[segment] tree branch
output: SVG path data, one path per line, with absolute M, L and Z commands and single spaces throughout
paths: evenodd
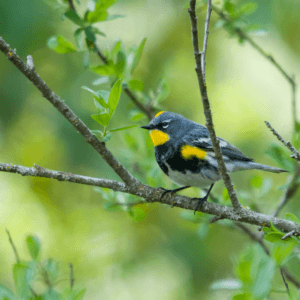
M 138 196 L 150 203 L 158 202 L 194 211 L 197 204 L 195 201 L 191 201 L 191 198 L 179 195 L 167 195 L 161 199 L 163 191 L 158 188 L 153 188 L 143 184 L 126 186 L 125 184 L 117 181 L 99 178 L 90 177 L 73 174 L 50 170 L 37 166 L 30 168 L 22 166 L 2 163 L 0 166 L 0 171 L 20 174 L 23 176 L 29 176 L 51 178 L 59 181 L 70 182 L 112 189 L 112 190 Z M 202 212 L 218 216 L 222 218 L 246 223 L 259 226 L 265 226 L 269 227 L 271 222 L 281 230 L 287 233 L 295 229 L 294 236 L 300 236 L 300 224 L 255 212 L 247 209 L 243 209 L 237 211 L 231 207 L 224 206 L 214 203 L 206 202 L 198 210 Z
M 89 129 L 77 116 L 48 86 L 33 69 L 29 68 L 13 50 L 9 46 L 0 36 L 0 49 L 13 64 L 36 86 L 47 100 L 66 118 L 85 139 L 102 157 L 122 180 L 129 185 L 136 185 L 140 182 L 132 176 L 120 163 L 105 146 L 105 143 L 99 141 L 92 133 Z
M 291 157 L 299 161 L 300 161 L 300 155 L 299 153 L 293 146 L 289 141 L 285 141 L 280 135 L 271 125 L 268 121 L 265 121 L 265 123 L 267 126 L 271 131 L 277 138 L 280 141 L 294 154 Z
M 196 0 L 190 0 L 190 6 L 189 11 L 192 28 L 192 37 L 196 66 L 195 70 L 198 78 L 198 82 L 199 86 L 205 115 L 206 119 L 206 124 L 213 146 L 218 165 L 219 170 L 222 175 L 225 185 L 227 189 L 233 206 L 235 210 L 241 210 L 242 207 L 238 199 L 234 189 L 229 175 L 226 168 L 221 150 L 214 129 L 209 101 L 205 81 L 202 70 L 205 69 L 205 60 L 204 62 L 204 66 L 202 66 L 201 58 L 202 54 L 199 50 L 198 32 L 197 25 L 197 19 L 195 6 L 196 4 Z M 206 30 L 204 40 L 207 41 L 203 44 L 207 44 L 208 34 Z M 206 21 L 208 27 L 209 18 L 210 14 L 208 10 Z M 208 9 L 211 4 L 211 0 L 208 0 Z
M 236 33 L 242 40 L 245 40 L 264 57 L 271 62 L 286 79 L 291 85 L 292 93 L 293 115 L 294 130 L 295 129 L 296 129 L 298 123 L 296 113 L 296 85 L 295 78 L 294 76 L 290 76 L 273 57 L 273 56 L 264 51 L 248 34 L 241 29 L 232 25 L 233 24 L 233 20 L 221 10 L 219 10 L 216 6 L 212 5 L 212 10 L 222 19 L 228 23 L 231 24 Z

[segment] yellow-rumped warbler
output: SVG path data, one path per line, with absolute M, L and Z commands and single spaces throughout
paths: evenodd
M 210 137 L 206 127 L 183 117 L 182 115 L 175 113 L 161 111 L 153 118 L 148 125 L 140 127 L 151 131 L 150 135 L 155 148 L 155 154 L 157 162 L 164 173 L 172 179 L 176 183 L 184 187 L 172 190 L 165 190 L 161 197 L 169 192 L 172 194 L 189 187 L 201 187 L 210 186 L 206 196 L 202 198 L 192 198 L 199 200 L 197 205 L 195 211 L 206 201 L 215 182 L 223 178 L 218 171 L 218 166 Z M 252 159 L 247 157 L 238 149 L 229 143 L 222 139 L 218 138 L 223 156 L 228 172 L 256 169 L 275 173 L 288 172 L 281 169 L 256 163 Z

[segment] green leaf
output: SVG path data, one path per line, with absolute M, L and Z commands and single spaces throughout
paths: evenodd
M 146 215 L 144 210 L 139 206 L 135 206 L 131 208 L 128 213 L 131 218 L 135 221 L 137 222 L 142 220 L 144 219 Z
M 114 75 L 116 73 L 115 66 L 111 63 L 109 63 L 109 64 L 97 66 L 98 67 L 92 67 L 92 69 L 90 69 L 100 75 L 105 75 L 109 76 L 110 75 Z
M 288 239 L 287 238 L 288 242 L 284 243 L 281 241 L 274 244 L 271 251 L 271 257 L 276 261 L 276 265 L 278 266 L 282 264 L 292 253 L 294 249 L 297 244 L 297 242 L 292 239 Z
M 223 200 L 228 202 L 230 199 L 228 191 L 226 188 L 224 188 L 222 194 L 222 198 L 225 199 Z
M 47 42 L 47 46 L 58 53 L 69 53 L 74 52 L 76 51 L 75 47 L 71 43 L 61 36 L 53 36 L 49 38 Z
M 76 44 L 79 50 L 82 50 L 83 49 L 83 45 L 82 34 L 83 30 L 82 28 L 78 28 L 75 32 L 74 35 L 74 39 L 75 37 Z
M 251 186 L 255 187 L 256 188 L 260 188 L 262 185 L 262 177 L 258 175 L 256 175 L 252 177 L 251 182 Z
M 91 130 L 92 134 L 93 133 L 100 141 L 103 136 L 103 132 L 99 130 Z
M 87 22 L 94 23 L 104 21 L 107 19 L 108 15 L 108 14 L 105 9 L 101 4 L 103 3 L 99 2 L 98 2 L 95 7 L 94 11 L 86 13 L 85 19 Z
M 110 212 L 116 212 L 123 211 L 123 209 L 122 205 L 118 204 L 115 204 L 113 203 L 108 202 L 104 204 L 103 207 L 106 210 Z
M 286 213 L 284 219 L 290 221 L 297 223 L 300 223 L 300 221 L 294 214 L 290 213 Z
M 18 296 L 22 298 L 28 298 L 30 295 L 30 285 L 34 277 L 34 272 L 28 263 L 18 263 L 14 265 L 13 270 L 13 275 L 16 288 Z
M 96 37 L 93 30 L 93 27 L 89 26 L 85 28 L 84 29 L 84 30 L 86 37 L 90 42 L 94 43 L 96 41 Z
M 147 40 L 147 38 L 144 38 L 140 44 L 135 52 L 135 56 L 134 56 L 131 68 L 131 72 L 130 73 L 132 74 L 137 66 L 139 62 L 142 55 L 143 50 L 146 42 Z
M 258 271 L 255 277 L 254 282 L 252 289 L 252 293 L 257 297 L 254 299 L 265 299 L 270 292 L 272 285 L 272 281 L 275 271 L 275 266 L 276 268 L 274 261 L 272 260 L 268 257 L 263 257 L 259 262 L 259 266 Z
M 94 34 L 96 34 L 100 35 L 104 37 L 106 37 L 105 33 L 99 30 L 98 28 L 92 27 L 92 30 Z
M 2 285 L 0 285 L 0 299 L 3 300 L 15 300 L 16 298 L 16 297 L 10 289 Z
M 267 233 L 272 233 L 273 231 L 271 228 L 267 227 L 263 227 L 262 230 L 264 233 L 269 234 Z
M 224 4 L 224 8 L 229 14 L 233 14 L 235 10 L 235 5 L 232 3 L 228 1 Z
M 110 132 L 120 131 L 125 130 L 136 127 L 138 127 L 138 125 L 132 125 L 128 126 L 116 128 L 111 129 Z
M 85 288 L 81 290 L 80 290 L 75 297 L 74 300 L 82 300 L 87 289 Z
M 131 80 L 128 82 L 129 86 L 132 90 L 141 91 L 142 91 L 144 87 L 144 83 L 143 82 L 139 80 L 133 80 L 135 79 Z
M 112 88 L 110 93 L 109 96 L 108 102 L 109 110 L 110 115 L 112 115 L 114 112 L 118 104 L 120 98 L 122 86 L 122 80 L 117 80 Z
M 293 171 L 294 165 L 294 161 L 293 163 L 290 159 L 290 154 L 284 149 L 280 147 L 276 144 L 272 143 L 269 148 L 265 153 L 274 160 L 284 169 L 289 171 Z
M 118 54 L 122 47 L 122 41 L 118 39 L 117 40 L 114 45 L 112 50 L 111 51 L 111 55 L 113 59 L 117 54 Z
M 92 82 L 92 86 L 93 84 L 94 86 L 104 84 L 109 82 L 109 78 L 107 77 L 100 77 L 96 79 Z
M 244 14 L 249 15 L 253 13 L 257 8 L 257 3 L 253 2 L 248 2 L 250 3 L 245 3 L 239 10 L 239 14 Z
M 274 243 L 279 241 L 284 242 L 284 241 L 280 239 L 284 236 L 284 235 L 280 233 L 276 232 L 270 232 L 272 233 L 268 233 L 265 237 L 266 240 L 271 242 Z
M 95 114 L 91 116 L 95 121 L 101 125 L 106 126 L 107 126 L 110 120 L 111 116 L 111 115 L 107 113 L 103 113 L 101 114 Z
M 84 25 L 84 21 L 82 20 L 81 20 L 80 16 L 73 10 L 71 9 L 64 14 L 69 20 L 70 20 L 77 25 L 82 26 Z
M 107 132 L 105 136 L 101 138 L 101 141 L 105 143 L 106 143 L 111 139 L 112 135 L 110 132 Z
M 116 74 L 118 78 L 122 77 L 123 75 L 124 69 L 125 71 L 126 61 L 126 56 L 124 52 L 123 51 L 119 51 L 121 52 L 118 52 L 117 58 L 117 62 L 115 66 Z
M 214 291 L 221 290 L 219 289 L 234 290 L 238 290 L 242 289 L 242 285 L 243 286 L 241 281 L 237 279 L 223 279 L 215 281 L 212 285 L 211 283 L 210 289 Z
M 98 97 L 98 93 L 95 91 L 85 86 L 82 86 L 81 88 L 88 91 L 94 95 L 96 97 Z
M 29 250 L 31 256 L 33 260 L 37 260 L 40 252 L 41 246 L 39 239 L 35 236 L 29 235 L 27 238 L 27 246 Z
M 104 90 L 100 90 L 98 93 L 100 98 L 100 95 L 104 100 L 107 106 L 106 108 L 108 108 L 108 101 L 110 93 L 109 91 Z

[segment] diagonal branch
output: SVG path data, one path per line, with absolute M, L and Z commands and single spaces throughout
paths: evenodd
M 89 129 L 77 116 L 48 86 L 35 71 L 35 70 L 26 65 L 16 53 L 9 46 L 0 36 L 0 50 L 5 54 L 9 61 L 13 63 L 40 91 L 45 98 L 66 118 L 85 139 L 102 157 L 122 180 L 129 185 L 136 185 L 140 182 L 132 176 L 120 163 L 105 146 L 105 143 L 99 141 L 92 133 Z
M 226 168 L 221 150 L 215 133 L 214 128 L 210 106 L 210 103 L 208 98 L 206 85 L 202 70 L 204 68 L 205 70 L 205 60 L 202 66 L 201 58 L 202 54 L 199 50 L 198 32 L 197 25 L 197 19 L 195 6 L 196 4 L 196 0 L 190 0 L 190 6 L 189 11 L 192 28 L 192 36 L 194 52 L 196 64 L 196 68 L 195 69 L 197 74 L 199 86 L 203 104 L 204 112 L 206 119 L 206 124 L 213 146 L 218 165 L 219 170 L 222 175 L 225 185 L 227 189 L 234 209 L 237 210 L 241 210 L 242 207 L 238 199 L 234 189 L 229 175 Z M 204 40 L 206 40 L 205 45 L 207 44 L 208 35 L 208 31 L 205 32 Z M 208 23 L 210 14 L 208 11 L 207 16 L 207 23 Z M 211 4 L 211 0 L 208 0 L 208 10 Z
M 221 10 L 216 7 L 217 6 L 212 5 L 212 10 L 222 19 L 228 23 L 232 25 L 233 28 L 236 33 L 241 39 L 246 41 L 264 57 L 272 63 L 291 85 L 292 93 L 293 116 L 294 129 L 295 131 L 298 123 L 296 113 L 296 91 L 297 87 L 294 76 L 290 76 L 283 68 L 274 58 L 274 57 L 266 52 L 256 43 L 254 41 L 248 34 L 241 29 L 235 26 L 234 27 L 233 21 L 230 17 Z
M 139 183 L 139 185 L 129 186 L 117 181 L 99 178 L 90 177 L 50 170 L 37 166 L 30 168 L 17 165 L 0 163 L 0 171 L 19 174 L 23 176 L 29 176 L 51 178 L 59 181 L 70 182 L 112 189 L 115 191 L 122 192 L 140 197 L 150 203 L 157 202 L 179 207 L 194 211 L 196 205 L 195 201 L 191 201 L 191 198 L 179 195 L 167 195 L 161 200 L 162 190 Z M 214 203 L 208 202 L 199 209 L 201 212 L 219 216 L 223 219 L 227 219 L 260 226 L 270 226 L 271 222 L 281 230 L 287 233 L 295 230 L 294 235 L 296 236 L 300 236 L 300 224 L 255 212 L 247 209 L 243 209 L 237 211 L 231 207 L 224 206 Z
M 289 141 L 285 141 L 280 135 L 271 125 L 268 121 L 265 121 L 265 123 L 267 126 L 271 131 L 277 138 L 280 141 L 294 154 L 291 157 L 299 161 L 300 161 L 300 155 L 299 153 L 293 146 Z

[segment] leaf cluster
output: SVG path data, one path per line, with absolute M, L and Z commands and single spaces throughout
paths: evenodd
M 67 286 L 60 292 L 56 291 L 57 284 L 62 281 L 61 276 L 60 264 L 51 258 L 45 260 L 41 260 L 41 244 L 39 238 L 33 235 L 29 235 L 26 239 L 27 248 L 29 252 L 31 259 L 30 261 L 18 261 L 13 266 L 12 272 L 15 285 L 16 294 L 4 285 L 0 285 L 0 300 L 16 300 L 20 299 L 25 300 L 82 300 L 87 289 L 78 288 L 80 287 Z M 43 292 L 38 293 L 34 290 L 35 282 L 40 282 L 44 285 Z

